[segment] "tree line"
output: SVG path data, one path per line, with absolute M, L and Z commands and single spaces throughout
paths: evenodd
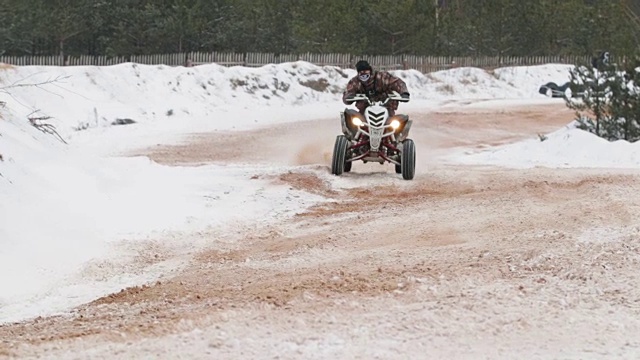
M 346 53 L 378 55 L 497 56 L 590 55 L 605 49 L 617 54 L 635 53 L 639 43 L 639 23 L 625 0 L 311 0 L 0 0 L 0 55 L 96 55 L 119 56 L 161 53 L 190 52 Z

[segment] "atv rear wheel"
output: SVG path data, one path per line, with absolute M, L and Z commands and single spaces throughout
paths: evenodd
M 403 146 L 401 156 L 401 171 L 402 175 L 405 180 L 410 180 L 414 178 L 415 172 L 415 165 L 416 153 L 414 141 L 410 139 L 405 139 L 403 142 Z
M 345 135 L 338 135 L 335 142 L 334 147 L 332 161 L 332 174 L 337 175 L 341 175 L 346 169 L 346 155 L 349 142 Z M 350 171 L 350 164 L 349 169 Z

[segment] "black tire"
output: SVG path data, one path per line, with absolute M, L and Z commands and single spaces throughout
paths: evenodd
M 401 165 L 395 165 L 395 172 L 398 174 L 402 173 L 402 169 Z
M 345 159 L 349 141 L 344 135 L 338 135 L 335 142 L 334 147 L 332 161 L 332 174 L 337 175 L 341 175 L 345 170 Z
M 402 175 L 405 180 L 410 180 L 414 179 L 415 171 L 416 151 L 414 142 L 410 139 L 405 139 L 403 142 L 403 147 L 401 155 L 401 171 Z
M 346 161 L 345 159 L 344 172 L 350 172 L 352 167 L 353 162 L 349 161 Z

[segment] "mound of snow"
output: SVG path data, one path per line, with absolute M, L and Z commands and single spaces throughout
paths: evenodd
M 622 140 L 611 142 L 586 131 L 576 128 L 576 123 L 572 122 L 563 128 L 546 135 L 544 142 L 539 138 L 531 139 L 511 144 L 490 148 L 480 152 L 468 152 L 454 157 L 456 162 L 480 165 L 493 165 L 514 168 L 529 168 L 538 166 L 556 168 L 640 168 L 640 143 L 632 143 Z
M 33 66 L 6 68 L 0 74 L 2 84 L 40 84 L 40 92 L 32 87 L 11 88 L 11 97 L 4 97 L 13 111 L 27 113 L 39 108 L 41 114 L 53 117 L 51 121 L 65 138 L 79 130 L 111 126 L 119 119 L 131 119 L 139 123 L 152 123 L 156 126 L 167 125 L 176 129 L 193 120 L 206 123 L 212 127 L 220 129 L 248 125 L 253 126 L 262 108 L 285 108 L 317 104 L 333 113 L 343 108 L 340 98 L 348 79 L 356 75 L 354 70 L 328 66 L 321 67 L 301 61 L 292 63 L 263 66 L 259 68 L 225 67 L 213 63 L 190 68 L 127 63 L 104 67 L 47 67 Z M 414 70 L 391 71 L 405 80 L 412 95 L 412 102 L 468 98 L 475 99 L 538 98 L 537 89 L 543 83 L 558 79 L 564 70 L 568 77 L 568 66 L 549 65 L 529 68 L 505 68 L 489 72 L 475 68 L 459 68 L 426 75 Z M 289 121 L 305 119 L 301 117 L 288 117 Z M 298 109 L 290 113 L 301 114 Z
M 527 66 L 501 68 L 494 70 L 494 74 L 497 79 L 519 89 L 523 97 L 529 97 L 534 98 L 539 96 L 538 91 L 540 86 L 550 82 L 554 82 L 558 85 L 562 85 L 566 83 L 570 80 L 570 71 L 573 65 L 557 64 L 547 64 L 549 65 Z
M 64 136 L 74 130 L 110 126 L 118 119 L 132 119 L 138 122 L 161 122 L 182 123 L 191 119 L 207 119 L 220 122 L 223 127 L 229 119 L 219 117 L 221 110 L 250 109 L 254 111 L 262 107 L 301 105 L 335 100 L 339 85 L 346 80 L 346 75 L 337 68 L 329 67 L 316 67 L 306 63 L 296 63 L 285 66 L 274 65 L 256 69 L 238 67 L 228 68 L 213 64 L 190 68 L 144 65 L 127 63 L 106 67 L 45 67 L 31 66 L 7 69 L 0 73 L 2 84 L 42 84 L 36 97 L 34 87 L 21 87 L 11 89 L 12 98 L 7 101 L 12 107 L 21 108 L 29 112 L 36 109 L 53 118 L 52 122 Z

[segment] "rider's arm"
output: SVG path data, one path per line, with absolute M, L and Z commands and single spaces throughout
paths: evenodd
M 353 102 L 347 101 L 347 99 L 353 96 L 359 92 L 361 86 L 359 81 L 357 77 L 353 77 L 348 83 L 345 91 L 344 91 L 342 99 L 344 104 L 349 105 Z
M 387 75 L 387 79 L 385 79 L 385 83 L 388 87 L 388 91 L 390 92 L 395 91 L 399 93 L 400 94 L 407 94 L 408 97 L 409 92 L 406 83 L 401 79 L 400 78 L 390 74 L 391 73 L 386 73 Z
M 382 72 L 381 77 L 382 83 L 384 88 L 384 92 L 388 94 L 394 92 L 394 91 L 402 95 L 407 98 L 409 97 L 409 93 L 405 82 L 401 79 L 393 75 L 388 72 Z M 396 111 L 398 107 L 398 101 L 392 100 L 387 103 L 387 107 Z

